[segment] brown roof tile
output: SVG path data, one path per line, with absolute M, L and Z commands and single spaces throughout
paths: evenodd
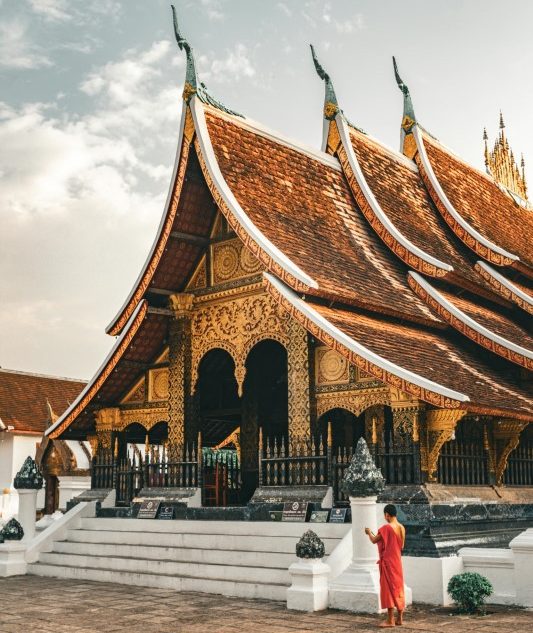
M 410 166 L 379 143 L 350 127 L 350 136 L 354 150 L 366 180 L 382 209 L 399 231 L 410 241 L 428 254 L 452 266 L 456 275 L 460 276 L 470 284 L 474 284 L 492 292 L 489 286 L 473 269 L 476 258 L 452 233 L 431 200 L 414 163 Z
M 411 319 L 434 320 L 433 316 L 419 299 L 408 292 L 405 279 L 406 267 L 394 257 L 375 235 L 357 207 L 343 175 L 340 170 L 291 147 L 282 142 L 250 129 L 245 124 L 206 107 L 206 118 L 209 132 L 219 166 L 229 187 L 248 216 L 270 241 L 303 270 L 317 281 L 322 295 L 380 311 L 400 313 Z
M 533 269 L 533 254 L 531 246 L 531 235 L 533 235 L 533 213 L 521 207 L 497 186 L 491 178 L 461 160 L 429 136 L 424 134 L 424 142 L 429 161 L 442 188 L 457 212 L 475 229 L 483 236 L 502 248 L 515 255 L 519 256 L 523 263 Z
M 354 311 L 336 309 L 314 304 L 314 308 L 326 319 L 346 334 L 372 351 L 406 369 L 416 373 L 441 385 L 468 395 L 471 401 L 466 407 L 476 406 L 487 409 L 515 411 L 533 420 L 533 396 L 531 390 L 521 386 L 517 377 L 518 370 L 506 361 L 464 339 L 460 339 L 453 331 L 438 331 L 390 321 L 380 318 L 359 314 Z
M 0 418 L 5 426 L 15 426 L 15 432 L 25 432 L 42 433 L 46 429 L 49 418 L 49 414 L 46 403 L 48 399 L 54 413 L 59 414 L 65 410 L 70 402 L 74 401 L 86 383 L 82 381 L 28 373 L 4 369 L 0 369 Z

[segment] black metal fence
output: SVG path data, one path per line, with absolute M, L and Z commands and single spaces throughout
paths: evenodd
M 485 485 L 489 483 L 489 479 L 488 456 L 481 443 L 467 443 L 451 441 L 444 444 L 441 450 L 438 465 L 438 481 L 443 484 L 452 485 Z
M 129 447 L 126 457 L 118 458 L 118 450 L 102 449 L 93 457 L 91 473 L 91 487 L 116 489 L 116 505 L 128 505 L 143 487 L 167 488 L 174 487 L 197 487 L 201 485 L 202 460 L 201 443 L 200 437 L 197 443 L 187 444 L 184 448 L 170 447 L 156 445 L 145 448 L 144 454 L 135 446 Z
M 523 439 L 515 450 L 511 454 L 508 460 L 507 467 L 504 476 L 504 482 L 506 485 L 529 486 L 533 485 L 533 441 L 528 439 L 526 440 Z
M 289 441 L 284 438 L 266 438 L 264 443 L 260 432 L 259 445 L 259 485 L 269 486 L 316 485 L 330 485 L 331 479 L 330 465 L 331 461 L 331 450 L 326 442 L 318 440 Z
M 411 452 L 402 452 L 386 453 L 380 452 L 377 445 L 370 445 L 369 449 L 374 458 L 376 465 L 381 471 L 387 483 L 391 485 L 407 485 L 420 483 L 421 479 L 420 472 L 419 450 L 418 445 L 414 443 Z M 355 449 L 351 447 L 339 447 L 332 456 L 333 488 L 335 501 L 342 502 L 348 501 L 347 496 L 339 489 L 345 470 L 350 464 Z

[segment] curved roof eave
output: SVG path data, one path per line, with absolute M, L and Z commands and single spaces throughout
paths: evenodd
M 478 260 L 473 268 L 487 281 L 491 284 L 500 295 L 514 303 L 530 314 L 533 314 L 533 297 L 523 291 L 484 261 Z
M 188 109 L 184 101 L 182 110 L 177 147 L 172 176 L 163 214 L 156 233 L 152 246 L 141 271 L 136 280 L 128 296 L 116 315 L 106 329 L 106 333 L 113 336 L 120 334 L 136 306 L 143 296 L 147 289 L 168 239 L 174 218 L 170 223 L 169 213 L 172 208 L 171 202 L 175 201 L 175 213 L 179 196 L 175 195 L 177 177 L 180 172 L 179 165 L 188 159 L 188 143 L 185 157 L 182 151 L 185 125 Z M 155 265 L 152 263 L 156 260 Z
M 437 312 L 437 314 L 458 331 L 483 347 L 514 363 L 529 369 L 533 369 L 533 352 L 493 332 L 458 308 L 434 288 L 416 272 L 409 271 L 408 276 L 409 284 L 418 296 Z M 458 327 L 456 320 L 463 324 L 463 328 Z
M 335 119 L 345 157 L 339 157 L 353 194 L 361 210 L 378 235 L 397 256 L 408 265 L 426 274 L 437 277 L 443 277 L 454 272 L 454 267 L 438 259 L 427 253 L 410 241 L 394 224 L 386 214 L 377 200 L 366 180 L 352 145 L 344 115 L 339 111 Z M 350 169 L 353 179 L 346 172 L 346 166 Z M 386 233 L 390 239 L 385 239 L 381 232 Z M 382 228 L 382 232 L 376 227 L 376 223 Z M 353 180 L 354 178 L 359 192 L 354 185 Z
M 456 408 L 470 401 L 469 396 L 434 382 L 399 366 L 373 352 L 344 333 L 321 315 L 282 282 L 268 273 L 263 273 L 267 283 L 267 289 L 293 317 L 300 321 L 311 333 L 352 362 L 383 381 L 432 404 L 444 408 Z
M 412 128 L 417 150 L 418 164 L 422 178 L 435 204 L 446 222 L 458 238 L 477 254 L 495 265 L 506 266 L 520 263 L 519 257 L 507 251 L 483 236 L 463 218 L 450 201 L 442 188 L 429 160 L 425 147 L 423 137 L 418 125 L 415 123 Z M 470 239 L 465 238 L 466 234 Z
M 93 377 L 66 411 L 45 431 L 44 435 L 56 439 L 72 422 L 77 415 L 88 406 L 96 394 L 105 382 L 127 349 L 142 323 L 148 311 L 148 303 L 143 299 L 137 306 L 127 324 L 103 362 Z
M 197 143 L 199 147 L 198 158 L 209 188 L 217 204 L 232 227 L 250 250 L 265 266 L 287 281 L 288 284 L 304 291 L 311 289 L 318 289 L 318 283 L 293 262 L 264 235 L 248 216 L 239 203 L 225 180 L 218 164 L 206 122 L 203 103 L 194 95 L 190 102 L 190 107 L 196 130 Z

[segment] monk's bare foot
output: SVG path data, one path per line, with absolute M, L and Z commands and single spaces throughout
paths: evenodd
M 399 612 L 396 618 L 395 623 L 398 626 L 402 626 L 403 624 L 403 612 Z

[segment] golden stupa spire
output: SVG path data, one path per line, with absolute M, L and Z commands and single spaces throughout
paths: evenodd
M 487 170 L 495 179 L 500 184 L 527 201 L 527 186 L 525 176 L 525 163 L 523 155 L 519 166 L 516 161 L 505 134 L 505 125 L 502 112 L 500 110 L 499 127 L 500 131 L 496 140 L 492 152 L 488 148 L 488 136 L 485 128 L 483 133 L 485 166 Z

